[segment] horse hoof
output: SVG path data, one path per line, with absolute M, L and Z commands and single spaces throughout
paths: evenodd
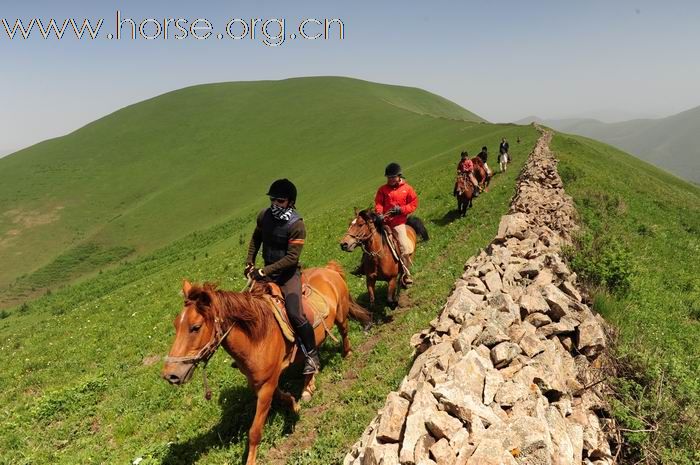
M 298 402 L 294 401 L 292 408 L 293 413 L 298 415 L 300 413 L 301 409 L 301 407 Z
M 308 402 L 311 400 L 312 396 L 311 392 L 307 391 L 309 390 L 304 390 L 302 394 L 301 399 L 304 402 Z
M 346 358 L 352 355 L 352 350 L 348 350 L 348 351 L 343 353 L 342 357 L 345 358 Z

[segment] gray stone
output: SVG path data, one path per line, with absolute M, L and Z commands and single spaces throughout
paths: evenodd
M 377 434 L 377 438 L 383 442 L 399 442 L 401 433 L 409 408 L 410 402 L 395 392 L 390 392 L 382 412 Z
M 477 416 L 483 421 L 485 425 L 497 424 L 503 421 L 490 409 L 482 404 L 480 399 L 476 399 L 464 389 L 461 385 L 454 381 L 451 381 L 434 387 L 433 394 L 440 404 L 449 412 L 457 417 L 464 422 L 471 422 L 473 417 Z
M 557 321 L 566 315 L 569 310 L 569 300 L 567 296 L 553 284 L 550 284 L 543 287 L 542 294 L 549 305 L 550 309 L 548 314 L 553 320 Z
M 495 401 L 500 405 L 504 407 L 511 407 L 520 401 L 526 398 L 529 394 L 529 390 L 527 386 L 511 381 L 505 381 L 500 387 L 495 397 Z
M 493 293 L 496 292 L 501 291 L 502 287 L 502 281 L 500 275 L 497 271 L 491 271 L 485 275 L 483 279 L 489 291 Z
M 469 291 L 475 294 L 482 295 L 486 294 L 487 290 L 486 286 L 482 281 L 482 280 L 476 277 L 470 277 L 467 281 L 467 287 Z
M 568 295 L 572 298 L 577 302 L 582 302 L 582 297 L 575 287 L 572 283 L 568 281 L 564 281 L 560 286 L 560 288 L 564 293 Z
M 474 344 L 478 346 L 482 344 L 490 348 L 501 343 L 509 340 L 509 337 L 504 333 L 502 329 L 491 323 L 488 323 L 480 335 L 476 340 Z
M 483 394 L 484 382 L 487 366 L 487 362 L 480 356 L 476 350 L 472 350 L 455 365 L 452 371 L 452 377 L 457 381 L 463 384 L 467 391 L 477 398 L 481 398 Z
M 425 420 L 432 412 L 437 410 L 437 402 L 431 391 L 433 387 L 426 383 L 419 383 L 413 401 L 410 405 L 400 450 L 400 463 L 415 463 L 415 451 L 416 445 L 420 437 L 427 433 L 425 425 Z
M 487 370 L 485 377 L 483 396 L 483 403 L 486 405 L 490 405 L 493 401 L 496 394 L 501 385 L 504 381 L 503 375 L 497 369 Z
M 601 324 L 594 318 L 589 318 L 582 323 L 578 328 L 578 350 L 583 354 L 591 358 L 595 357 L 605 349 L 606 345 L 606 339 L 604 331 Z
M 478 336 L 482 331 L 484 327 L 480 324 L 473 324 L 469 326 L 464 327 L 453 343 L 453 348 L 456 352 L 458 351 L 467 354 L 471 348 L 473 343 Z
M 464 428 L 463 423 L 458 419 L 452 416 L 448 413 L 444 411 L 433 411 L 428 417 L 425 424 L 428 430 L 435 438 L 439 439 L 446 438 L 451 441 L 455 434 Z
M 491 360 L 496 368 L 500 368 L 509 364 L 521 351 L 520 346 L 510 342 L 502 342 L 494 347 L 491 351 Z
M 496 240 L 503 241 L 511 237 L 514 237 L 521 240 L 526 238 L 528 235 L 528 229 L 527 216 L 523 213 L 516 213 L 509 215 L 504 215 L 500 221 Z
M 524 294 L 520 299 L 520 308 L 529 315 L 537 312 L 542 313 L 547 313 L 549 310 L 549 306 L 545 300 L 541 295 L 528 294 Z
M 520 340 L 519 344 L 522 350 L 527 356 L 531 358 L 541 352 L 545 350 L 545 346 L 539 338 L 531 334 L 527 334 Z
M 456 455 L 450 446 L 448 440 L 443 438 L 438 441 L 429 448 L 430 454 L 437 464 L 442 465 L 454 465 L 456 460 Z
M 430 458 L 430 448 L 437 442 L 431 435 L 426 433 L 419 438 L 416 444 L 414 452 L 415 462 L 416 465 L 421 465 L 431 463 L 432 461 Z
M 525 318 L 525 322 L 530 324 L 537 328 L 550 324 L 552 321 L 550 317 L 543 313 L 532 313 Z

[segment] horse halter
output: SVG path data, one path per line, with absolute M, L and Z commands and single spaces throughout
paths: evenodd
M 371 256 L 378 257 L 384 256 L 381 250 L 378 252 L 374 252 L 367 250 L 365 242 L 369 240 L 373 237 L 374 233 L 373 229 L 374 227 L 370 221 L 365 221 L 368 231 L 369 231 L 367 235 L 357 235 L 349 233 L 346 233 L 346 236 L 348 236 L 355 240 L 356 243 L 359 244 L 364 253 Z
M 164 359 L 166 363 L 178 363 L 191 365 L 191 369 L 194 369 L 200 362 L 204 362 L 203 369 L 203 382 L 205 390 L 205 398 L 210 401 L 212 393 L 207 381 L 206 372 L 206 367 L 210 359 L 214 354 L 233 328 L 235 324 L 232 323 L 230 327 L 225 331 L 223 331 L 219 317 L 214 317 L 214 332 L 211 340 L 194 355 L 190 356 L 177 356 L 179 357 L 168 356 Z

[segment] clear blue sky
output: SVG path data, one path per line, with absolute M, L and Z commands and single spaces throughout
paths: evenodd
M 106 18 L 99 40 L 91 41 L 67 38 L 43 40 L 35 29 L 30 40 L 9 39 L 0 23 L 0 103 L 0 153 L 66 133 L 126 105 L 172 90 L 193 84 L 224 81 L 274 79 L 311 75 L 340 75 L 424 88 L 450 99 L 492 121 L 512 121 L 532 114 L 544 117 L 589 116 L 625 118 L 668 115 L 700 105 L 700 58 L 700 1 L 557 0 L 553 1 L 395 1 L 391 0 L 195 1 L 170 0 L 28 1 L 1 4 L 0 15 L 12 25 L 17 17 L 28 23 L 29 19 Z M 288 40 L 280 47 L 268 48 L 259 40 L 136 40 L 107 40 L 106 34 L 114 30 L 116 11 L 136 20 L 151 18 L 208 18 L 220 31 L 230 18 L 286 18 L 288 36 L 302 17 L 342 18 L 346 29 L 345 40 L 316 41 Z

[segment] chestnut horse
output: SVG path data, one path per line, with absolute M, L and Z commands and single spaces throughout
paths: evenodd
M 395 308 L 398 303 L 398 296 L 400 289 L 398 285 L 398 279 L 402 271 L 398 262 L 393 256 L 386 238 L 382 231 L 384 227 L 382 221 L 373 211 L 369 210 L 355 211 L 356 216 L 352 221 L 346 233 L 340 241 L 340 246 L 343 251 L 351 252 L 358 246 L 362 247 L 363 253 L 360 267 L 366 278 L 366 282 L 371 308 L 375 305 L 375 287 L 376 281 L 388 281 L 387 302 L 390 308 Z M 411 215 L 407 220 L 406 232 L 409 238 L 415 245 L 417 241 L 417 233 L 424 241 L 429 239 L 428 232 L 420 219 Z
M 470 179 L 465 175 L 459 174 L 457 178 L 455 189 L 456 193 L 458 207 L 458 211 L 461 217 L 466 217 L 467 209 L 472 206 L 472 201 L 475 188 Z
M 492 177 L 488 176 L 483 160 L 477 156 L 471 159 L 474 165 L 474 169 L 473 172 L 476 179 L 482 190 L 488 192 L 488 186 Z
M 266 285 L 256 285 L 252 292 L 233 292 L 218 290 L 212 285 L 197 286 L 185 281 L 183 285 L 184 307 L 174 321 L 176 333 L 174 341 L 162 371 L 162 377 L 173 385 L 180 385 L 189 381 L 197 364 L 203 361 L 205 365 L 220 345 L 229 353 L 257 396 L 256 414 L 248 435 L 248 455 L 246 465 L 254 465 L 263 427 L 267 417 L 274 397 L 295 412 L 299 412 L 299 405 L 291 394 L 281 391 L 278 384 L 281 373 L 292 363 L 303 361 L 303 356 L 296 346 L 285 338 L 264 294 Z M 330 308 L 324 323 L 315 328 L 316 342 L 321 344 L 326 336 L 326 328 L 330 328 L 335 323 L 342 337 L 342 354 L 344 358 L 352 352 L 348 335 L 348 315 L 366 325 L 370 320 L 369 313 L 353 301 L 349 293 L 342 268 L 336 262 L 331 262 L 324 268 L 313 268 L 304 271 L 302 275 L 306 282 L 323 295 Z M 315 388 L 315 375 L 306 375 L 303 400 L 309 399 Z

